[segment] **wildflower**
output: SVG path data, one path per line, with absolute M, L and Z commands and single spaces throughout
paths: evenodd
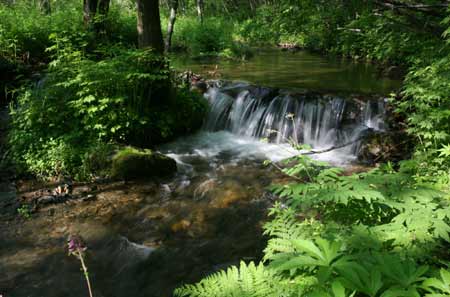
M 91 286 L 88 273 L 88 270 L 83 257 L 84 252 L 87 250 L 87 247 L 80 235 L 69 235 L 68 240 L 67 240 L 69 256 L 72 255 L 79 259 L 80 260 L 83 271 L 85 277 L 89 292 L 90 297 L 93 297 Z
M 80 254 L 87 250 L 87 248 L 81 237 L 78 235 L 70 235 L 68 239 L 68 247 L 69 255 L 73 255 L 79 257 Z

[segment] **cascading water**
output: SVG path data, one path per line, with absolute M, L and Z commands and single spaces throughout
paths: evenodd
M 285 143 L 291 140 L 309 145 L 316 149 L 323 149 L 350 144 L 341 149 L 339 153 L 351 156 L 358 151 L 359 139 L 371 129 L 376 131 L 385 129 L 384 121 L 385 105 L 384 100 L 373 100 L 363 101 L 352 98 L 301 92 L 301 93 L 276 91 L 238 83 L 227 87 L 212 86 L 205 95 L 211 106 L 210 112 L 204 126 L 206 131 L 218 131 L 225 130 L 237 135 L 259 139 L 263 138 L 277 144 Z
M 253 86 L 245 83 L 212 82 L 205 96 L 210 104 L 210 110 L 201 132 L 193 136 L 187 137 L 162 148 L 162 151 L 177 160 L 180 171 L 187 176 L 197 175 L 197 164 L 209 168 L 208 174 L 214 176 L 213 172 L 225 164 L 236 164 L 253 160 L 267 160 L 278 161 L 295 155 L 299 152 L 288 144 L 290 140 L 310 145 L 315 150 L 335 149 L 312 156 L 317 159 L 330 162 L 335 165 L 344 165 L 356 159 L 362 137 L 371 130 L 384 130 L 385 103 L 383 99 L 367 96 L 362 99 L 355 96 L 337 96 L 301 91 L 287 91 Z

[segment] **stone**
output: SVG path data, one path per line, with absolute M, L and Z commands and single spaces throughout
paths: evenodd
M 191 226 L 191 222 L 185 219 L 183 219 L 171 225 L 171 229 L 174 233 L 178 232 L 185 231 Z
M 194 200 L 201 200 L 208 196 L 216 187 L 217 185 L 217 183 L 215 179 L 208 179 L 200 184 L 194 191 Z
M 228 208 L 233 204 L 240 201 L 244 201 L 248 199 L 251 194 L 247 192 L 244 186 L 235 180 L 230 179 L 225 181 L 221 184 L 216 186 L 212 192 L 212 199 L 210 202 L 211 207 L 216 208 Z
M 84 186 L 80 186 L 74 187 L 74 188 L 72 192 L 73 195 L 79 195 L 88 193 L 92 191 L 93 189 L 92 190 L 91 186 L 86 185 Z
M 382 69 L 382 76 L 389 77 L 387 78 L 398 80 L 402 80 L 405 76 L 407 72 L 405 68 L 403 67 L 393 65 Z
M 399 131 L 384 132 L 378 131 L 373 131 L 363 139 L 358 154 L 358 161 L 364 164 L 370 165 L 374 165 L 378 163 L 384 163 L 390 161 L 395 162 L 410 158 L 413 147 L 411 139 L 406 133 Z
M 43 196 L 37 199 L 37 203 L 41 205 L 56 203 L 57 202 L 57 198 L 56 196 L 48 195 L 47 196 Z
M 47 214 L 49 215 L 47 216 L 54 216 L 56 212 L 56 209 L 55 208 L 51 208 L 49 209 Z
M 131 147 L 127 147 L 117 152 L 113 158 L 112 164 L 111 175 L 113 178 L 127 180 L 145 179 L 153 177 L 164 177 L 172 175 L 176 172 L 177 168 L 175 160 L 162 154 L 146 149 L 145 150 L 141 150 Z
M 92 194 L 87 195 L 86 197 L 84 197 L 81 199 L 83 202 L 92 201 L 96 199 L 96 196 Z

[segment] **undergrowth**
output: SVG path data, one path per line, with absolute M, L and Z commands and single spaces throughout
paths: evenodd
M 83 178 L 94 166 L 88 162 L 95 151 L 109 151 L 108 147 L 117 144 L 128 144 L 147 147 L 169 140 L 177 135 L 189 132 L 200 126 L 207 106 L 206 102 L 197 95 L 181 88 L 174 88 L 170 71 L 166 60 L 148 50 L 133 50 L 118 46 L 96 51 L 94 55 L 73 46 L 70 39 L 54 35 L 54 45 L 48 49 L 55 55 L 46 74 L 39 83 L 24 87 L 16 102 L 10 106 L 12 121 L 9 136 L 11 155 L 18 167 L 19 172 L 28 172 L 41 177 L 68 175 Z M 102 59 L 98 60 L 100 54 Z

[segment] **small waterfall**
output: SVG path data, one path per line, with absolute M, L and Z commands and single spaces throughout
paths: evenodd
M 216 131 L 225 130 L 235 134 L 259 139 L 264 138 L 273 143 L 285 143 L 291 140 L 310 145 L 314 148 L 326 148 L 342 145 L 354 141 L 354 145 L 344 148 L 348 154 L 355 154 L 358 147 L 357 140 L 365 133 L 371 129 L 376 130 L 384 130 L 385 101 L 381 100 L 361 100 L 336 96 L 302 92 L 297 93 L 272 90 L 239 83 L 234 85 L 223 87 L 214 86 L 209 89 L 205 96 L 209 100 L 211 107 L 209 115 L 204 125 L 204 131 Z

